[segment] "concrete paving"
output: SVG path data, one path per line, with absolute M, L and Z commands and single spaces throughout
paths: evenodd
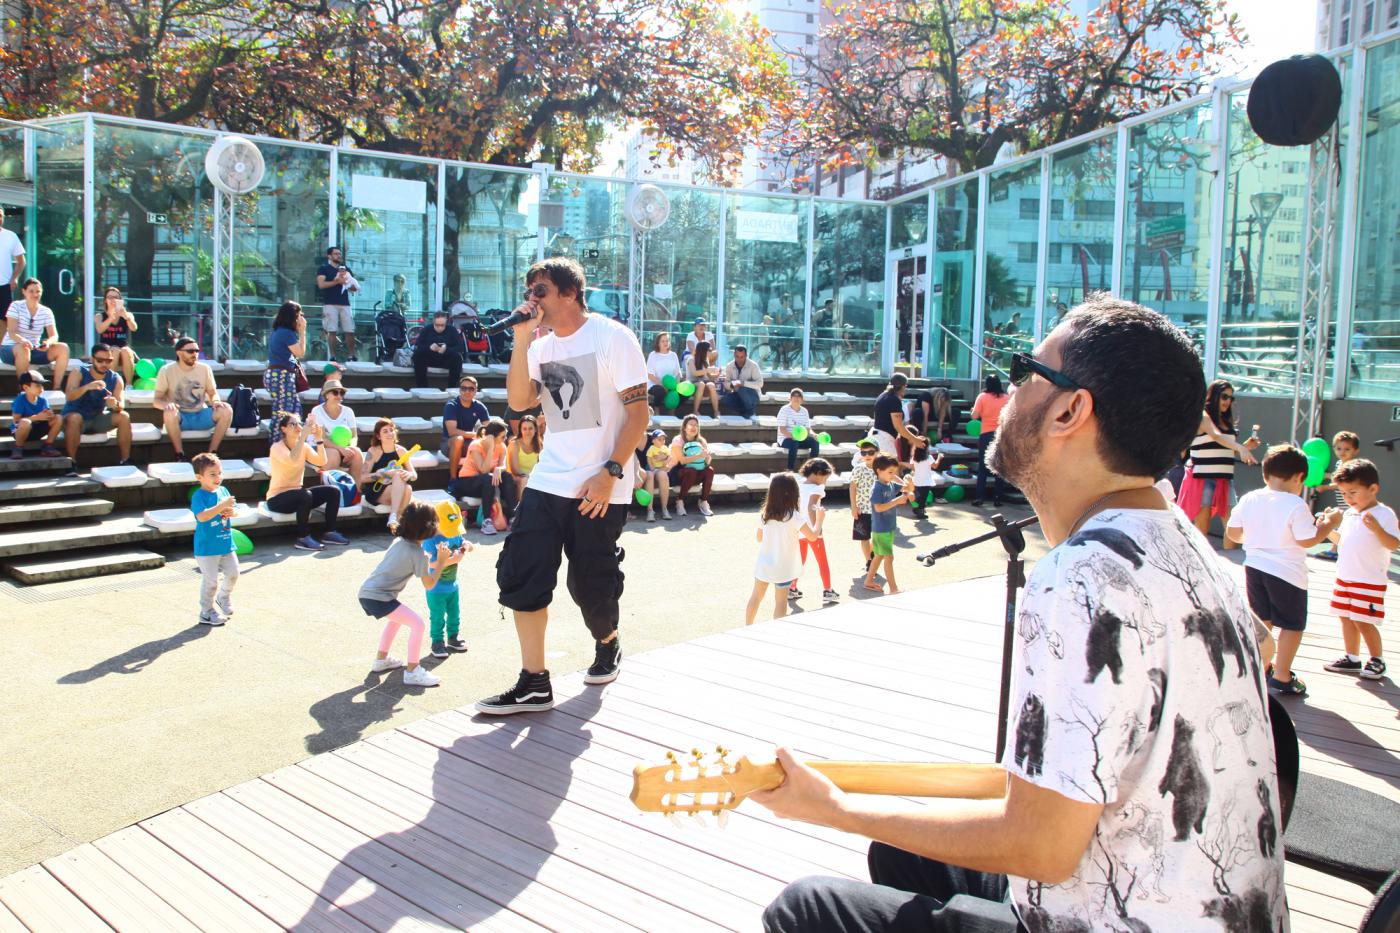
M 0 877 L 177 805 L 399 724 L 474 702 L 513 683 L 520 666 L 513 623 L 495 602 L 494 565 L 501 539 L 471 534 L 478 548 L 462 565 L 462 619 L 470 653 L 428 663 L 444 681 L 435 689 L 404 687 L 400 674 L 369 675 L 380 626 L 361 612 L 354 594 L 391 540 L 384 534 L 356 536 L 350 547 L 312 554 L 265 543 L 242 561 L 243 576 L 234 593 L 236 614 L 226 627 L 212 629 L 196 624 L 198 577 L 190 554 L 175 554 L 164 569 L 108 578 L 25 588 L 0 584 L 0 625 L 9 648 L 0 702 L 8 726 L 0 734 Z M 626 654 L 740 626 L 750 590 L 757 503 L 650 525 L 635 516 L 624 532 L 626 584 L 620 630 Z M 988 512 L 964 505 L 937 505 L 923 524 L 901 516 L 895 571 L 904 590 L 1003 572 L 1001 548 L 991 542 L 925 570 L 912 555 L 986 530 Z M 562 586 L 562 576 L 549 634 L 549 664 L 558 673 L 591 664 L 593 643 Z M 844 507 L 833 501 L 826 534 L 835 587 L 846 601 L 856 600 L 863 563 Z M 810 560 L 801 581 L 807 612 L 819 608 L 820 580 Z M 405 592 L 405 601 L 424 613 L 422 588 L 414 583 Z M 1043 554 L 1044 540 L 1032 529 L 1027 557 Z M 1026 509 L 1008 508 L 1007 517 L 1024 517 Z M 403 634 L 393 652 L 403 656 Z

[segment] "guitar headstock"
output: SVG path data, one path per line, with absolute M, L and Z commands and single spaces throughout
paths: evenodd
M 693 814 L 716 813 L 723 817 L 753 791 L 777 786 L 782 780 L 782 770 L 775 762 L 757 763 L 744 756 L 733 762 L 729 760 L 730 751 L 718 746 L 713 755 L 708 757 L 693 748 L 688 762 L 673 752 L 668 753 L 666 764 L 635 766 L 631 800 L 640 810 L 668 814 Z

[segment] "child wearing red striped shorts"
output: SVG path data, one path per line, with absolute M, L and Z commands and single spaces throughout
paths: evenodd
M 1338 545 L 1337 575 L 1330 606 L 1340 617 L 1346 654 L 1323 668 L 1330 672 L 1356 674 L 1365 679 L 1380 680 L 1386 672 L 1379 626 L 1384 617 L 1384 603 L 1391 552 L 1400 547 L 1400 524 L 1394 511 L 1377 500 L 1380 489 L 1378 472 L 1371 460 L 1353 459 L 1341 465 L 1331 479 L 1347 505 L 1340 527 L 1331 537 Z M 1371 657 L 1362 665 L 1360 644 L 1363 638 Z

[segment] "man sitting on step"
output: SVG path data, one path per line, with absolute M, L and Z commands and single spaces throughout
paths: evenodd
M 72 381 L 72 387 L 66 393 L 67 402 L 62 410 L 66 451 L 69 458 L 75 460 L 83 433 L 104 434 L 116 427 L 120 467 L 130 464 L 132 429 L 130 417 L 124 408 L 124 379 L 112 369 L 116 352 L 107 344 L 99 343 L 92 347 L 91 366 L 81 368 L 78 378 Z

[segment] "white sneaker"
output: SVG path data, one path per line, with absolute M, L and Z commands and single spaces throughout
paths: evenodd
M 670 511 L 666 508 L 664 506 L 661 512 L 661 516 L 663 520 L 670 520 L 672 517 Z
M 392 657 L 387 657 L 382 659 L 375 659 L 371 669 L 373 673 L 380 673 L 402 667 L 404 662 L 402 660 Z
M 699 504 L 699 510 L 702 515 L 708 517 L 713 514 L 708 502 L 702 499 Z
M 646 520 L 649 522 L 653 522 L 657 519 L 653 508 L 647 508 Z
M 675 515 L 678 517 L 682 517 L 686 515 L 686 510 L 683 501 L 677 501 L 675 508 Z
M 201 611 L 198 622 L 201 624 L 212 627 L 217 627 L 225 624 L 224 620 L 215 612 L 211 610 L 206 612 Z
M 488 536 L 497 534 L 497 530 L 492 520 L 486 518 L 481 525 L 481 531 L 483 534 Z
M 440 684 L 440 680 L 421 665 L 411 670 L 405 671 L 403 678 L 404 684 L 409 686 L 432 687 Z
M 218 609 L 226 618 L 230 617 L 235 613 L 231 601 L 231 596 L 226 595 L 216 599 L 215 603 Z

